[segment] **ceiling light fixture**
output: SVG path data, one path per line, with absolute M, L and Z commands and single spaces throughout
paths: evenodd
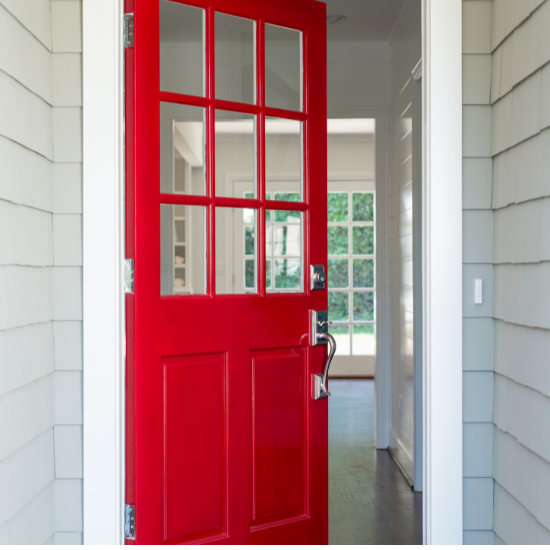
M 339 21 L 347 19 L 345 15 L 330 15 L 328 16 L 327 17 L 327 21 L 329 25 L 331 25 Z

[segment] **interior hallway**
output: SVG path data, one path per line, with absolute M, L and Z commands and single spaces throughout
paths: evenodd
M 329 544 L 396 544 L 403 545 L 422 544 L 422 493 L 413 492 L 387 451 L 374 449 L 374 380 L 330 380 L 329 385 L 331 395 L 329 401 Z

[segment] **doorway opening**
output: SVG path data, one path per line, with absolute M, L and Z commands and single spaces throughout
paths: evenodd
M 329 538 L 331 544 L 421 544 L 423 540 L 422 496 L 423 483 L 422 394 L 422 63 L 421 1 L 397 0 L 391 2 L 348 0 L 327 0 L 328 88 L 328 297 L 329 317 L 338 347 L 330 372 L 329 435 Z M 349 130 L 338 135 L 330 133 L 331 123 Z M 353 134 L 352 127 L 364 129 Z

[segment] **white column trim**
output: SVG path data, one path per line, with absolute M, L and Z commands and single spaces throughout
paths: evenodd
M 389 169 L 390 159 L 390 112 L 387 108 L 375 115 L 376 125 L 375 135 L 376 183 L 376 269 L 376 360 L 375 383 L 375 448 L 380 449 L 387 449 L 389 445 L 389 433 L 391 426 L 391 319 L 392 312 L 391 299 L 391 201 Z
M 124 251 L 123 210 L 123 92 L 122 0 L 83 0 L 83 289 L 83 340 L 84 352 L 83 391 L 84 476 L 83 481 L 83 527 L 85 544 L 123 544 L 124 467 L 124 296 L 122 284 L 122 263 Z
M 462 419 L 462 0 L 423 0 L 423 53 L 423 79 L 424 133 L 423 139 L 424 185 L 423 189 L 424 231 L 423 339 L 424 355 L 424 542 L 428 544 L 463 544 Z

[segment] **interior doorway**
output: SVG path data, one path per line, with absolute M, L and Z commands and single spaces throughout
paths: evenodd
M 331 394 L 329 409 L 329 544 L 372 544 L 415 545 L 422 544 L 422 493 L 413 491 L 387 450 L 376 450 L 374 442 L 374 380 L 364 379 L 331 380 L 330 388 Z
M 423 459 L 422 362 L 422 37 L 420 0 L 396 0 L 389 2 L 349 0 L 327 0 L 328 46 L 328 104 L 329 124 L 369 124 L 368 133 L 338 138 L 347 142 L 344 146 L 328 132 L 328 256 L 329 318 L 340 349 L 331 368 L 329 415 L 329 542 L 336 544 L 422 544 Z M 354 210 L 354 201 L 365 195 L 373 213 L 360 220 Z M 361 233 L 372 232 L 372 247 L 359 241 Z M 368 287 L 358 285 L 361 272 L 368 278 Z M 349 202 L 349 217 L 340 211 Z

